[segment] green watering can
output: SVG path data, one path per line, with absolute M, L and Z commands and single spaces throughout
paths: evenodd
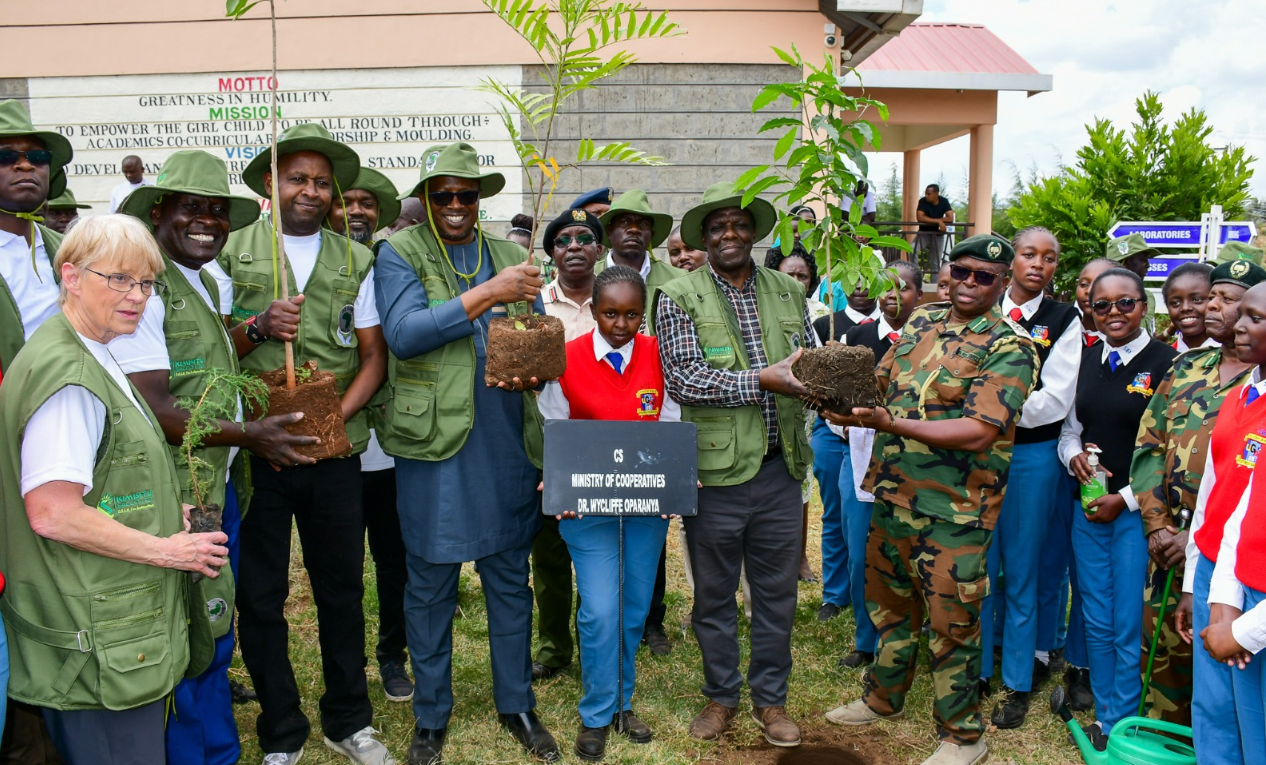
M 1191 740 L 1192 728 L 1163 721 L 1139 717 L 1129 717 L 1115 724 L 1109 737 L 1106 751 L 1100 752 L 1095 749 L 1073 716 L 1066 699 L 1065 688 L 1057 687 L 1050 696 L 1051 711 L 1065 722 L 1078 746 L 1087 765 L 1196 765 L 1196 755 L 1192 745 L 1161 734 L 1166 732 Z

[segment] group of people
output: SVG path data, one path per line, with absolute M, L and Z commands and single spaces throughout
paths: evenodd
M 62 237 L 38 213 L 65 190 L 70 143 L 34 126 L 18 101 L 0 105 L 0 558 L 10 740 L 45 737 L 67 763 L 234 763 L 241 757 L 227 674 L 236 636 L 260 706 L 255 729 L 266 765 L 295 764 L 311 731 L 287 649 L 291 528 L 297 528 L 317 610 L 323 743 L 357 763 L 395 763 L 371 724 L 362 590 L 365 535 L 376 567 L 380 628 L 375 653 L 386 697 L 413 705 L 410 764 L 441 763 L 452 709 L 452 630 L 462 564 L 474 561 L 487 603 L 492 693 L 500 724 L 535 759 L 559 761 L 562 748 L 534 711 L 533 683 L 571 665 L 573 603 L 583 688 L 573 752 L 583 761 L 603 760 L 611 733 L 645 744 L 655 733 L 634 711 L 637 646 L 672 651 L 663 625 L 668 518 L 543 515 L 540 495 L 544 419 L 691 421 L 697 430 L 698 512 L 680 523 L 704 685 L 688 735 L 704 742 L 724 737 L 748 694 L 751 715 L 771 745 L 797 747 L 801 729 L 786 709 L 798 581 L 804 574 L 811 475 L 822 493 L 823 621 L 852 607 L 857 631 L 840 665 L 866 669 L 861 689 L 825 716 L 831 724 L 860 727 L 903 715 L 927 623 L 939 746 L 924 763 L 967 765 L 986 758 L 984 696 L 997 697 L 988 722 L 1000 729 L 1023 725 L 1032 693 L 1063 664 L 1073 707 L 1096 710 L 1086 735 L 1101 749 L 1115 724 L 1143 707 L 1192 726 L 1201 762 L 1258 763 L 1266 750 L 1260 651 L 1265 578 L 1254 554 L 1266 523 L 1251 473 L 1266 432 L 1266 404 L 1257 404 L 1266 349 L 1266 272 L 1253 248 L 1228 244 L 1214 264 L 1177 268 L 1162 290 L 1176 336 L 1170 344 L 1149 331 L 1148 246 L 1137 236 L 1114 241 L 1080 273 L 1075 305 L 1050 297 L 1060 244 L 1045 228 L 966 238 L 947 254 L 940 301 L 923 302 L 923 274 L 912 261 L 889 264 L 893 287 L 875 300 L 865 284 L 822 292 L 815 259 L 797 240 L 752 257 L 779 219 L 772 205 L 718 182 L 676 223 L 641 190 L 595 190 L 544 226 L 536 259 L 510 238 L 533 236 L 530 218 L 503 238 L 482 230 L 479 205 L 506 185 L 464 142 L 427 148 L 417 183 L 400 190 L 317 124 L 295 124 L 245 168 L 243 182 L 276 208 L 262 217 L 258 200 L 231 194 L 225 163 L 204 151 L 177 151 L 109 215 L 81 219 Z M 318 460 L 304 454 L 318 439 L 287 430 L 307 413 L 262 416 L 234 380 L 283 367 L 287 348 L 334 376 L 351 456 Z M 491 318 L 554 315 L 565 326 L 567 369 L 559 379 L 483 383 Z M 813 397 L 792 370 L 805 351 L 834 343 L 871 348 L 878 406 L 838 409 Z M 209 399 L 230 414 L 184 449 L 192 402 Z M 748 666 L 742 673 L 737 593 L 741 583 L 750 620 Z M 193 530 L 192 505 L 221 510 L 221 530 Z M 1161 634 L 1156 662 L 1143 663 L 1154 626 Z M 804 227 L 815 223 L 808 207 L 792 211 Z M 274 259 L 279 226 L 286 268 Z

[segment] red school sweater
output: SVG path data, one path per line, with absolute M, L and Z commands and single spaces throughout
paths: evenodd
M 571 419 L 658 421 L 664 398 L 664 381 L 656 339 L 639 333 L 633 339 L 634 347 L 626 369 L 620 375 L 604 360 L 595 359 L 593 340 L 596 329 L 567 343 L 567 364 L 565 372 L 558 382 L 569 402 Z
M 1266 397 L 1262 397 L 1248 405 L 1244 404 L 1247 388 L 1241 388 L 1237 394 L 1228 395 L 1223 401 L 1210 441 L 1211 456 L 1216 481 L 1207 500 L 1202 526 L 1195 532 L 1194 540 L 1201 553 L 1216 564 L 1226 524 L 1243 495 L 1260 451 L 1266 443 Z

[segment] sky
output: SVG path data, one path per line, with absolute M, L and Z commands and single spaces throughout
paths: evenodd
M 1262 50 L 1266 43 L 1266 3 L 1261 0 L 1027 0 L 926 0 L 920 21 L 982 23 L 1043 74 L 1053 74 L 1053 91 L 1029 97 L 1025 93 L 1001 92 L 995 134 L 994 190 L 1001 196 L 1008 194 L 1017 170 L 1026 180 L 1034 170 L 1043 176 L 1056 174 L 1061 162 L 1071 163 L 1086 139 L 1085 125 L 1099 117 L 1110 119 L 1118 128 L 1128 128 L 1135 117 L 1134 102 L 1147 89 L 1160 93 L 1167 123 L 1193 107 L 1204 110 L 1213 129 L 1210 141 L 1214 146 L 1243 145 L 1254 158 L 1250 194 L 1266 198 L 1266 86 Z M 955 202 L 965 194 L 970 139 L 963 137 L 924 151 L 921 160 L 922 183 L 934 182 L 942 173 Z M 870 177 L 883 187 L 895 163 L 900 174 L 901 155 L 885 153 L 872 158 Z

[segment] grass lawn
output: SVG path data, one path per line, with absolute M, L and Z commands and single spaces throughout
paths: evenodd
M 794 668 L 790 681 L 789 712 L 801 727 L 805 748 L 829 749 L 837 754 L 814 762 L 892 764 L 921 762 L 937 746 L 931 717 L 932 689 L 925 659 L 921 662 L 904 719 L 857 730 L 842 730 L 824 721 L 823 712 L 860 696 L 862 670 L 841 670 L 836 661 L 853 645 L 853 620 L 849 611 L 826 624 L 815 619 L 821 600 L 821 585 L 801 583 L 793 642 Z M 704 703 L 700 653 L 692 636 L 682 636 L 676 627 L 689 611 L 691 597 L 684 580 L 675 523 L 669 534 L 667 620 L 674 646 L 671 655 L 657 658 L 644 648 L 638 656 L 638 681 L 633 707 L 656 733 L 650 745 L 637 746 L 615 735 L 610 739 L 606 763 L 776 763 L 784 752 L 766 744 L 749 715 L 750 703 L 744 697 L 735 726 L 719 744 L 701 744 L 685 735 L 690 721 Z M 455 621 L 453 678 L 455 705 L 445 749 L 445 762 L 453 764 L 530 762 L 527 756 L 497 724 L 488 659 L 486 611 L 478 578 L 468 564 L 461 578 L 460 604 L 463 615 Z M 295 536 L 287 614 L 291 630 L 290 652 L 306 713 L 314 726 L 303 757 L 304 764 L 349 762 L 323 745 L 317 703 L 323 690 L 315 613 Z M 1047 709 L 1044 693 L 1035 697 L 1027 723 L 1021 729 L 989 733 L 990 763 L 1061 765 L 1081 762 L 1075 749 L 1066 742 L 1066 729 Z M 367 555 L 365 571 L 369 689 L 375 711 L 374 724 L 401 765 L 405 764 L 413 722 L 411 704 L 386 701 L 372 656 L 376 633 L 377 603 L 372 565 Z M 579 762 L 570 749 L 580 723 L 575 707 L 581 693 L 579 666 L 575 664 L 567 671 L 536 686 L 539 715 L 560 742 L 565 761 Z M 258 704 L 235 706 L 243 747 L 242 763 L 258 763 L 262 758 L 254 731 Z M 820 575 L 820 506 L 815 499 L 811 512 L 809 552 L 814 571 Z M 230 672 L 235 681 L 250 683 L 239 656 Z M 739 613 L 746 662 L 746 619 Z

